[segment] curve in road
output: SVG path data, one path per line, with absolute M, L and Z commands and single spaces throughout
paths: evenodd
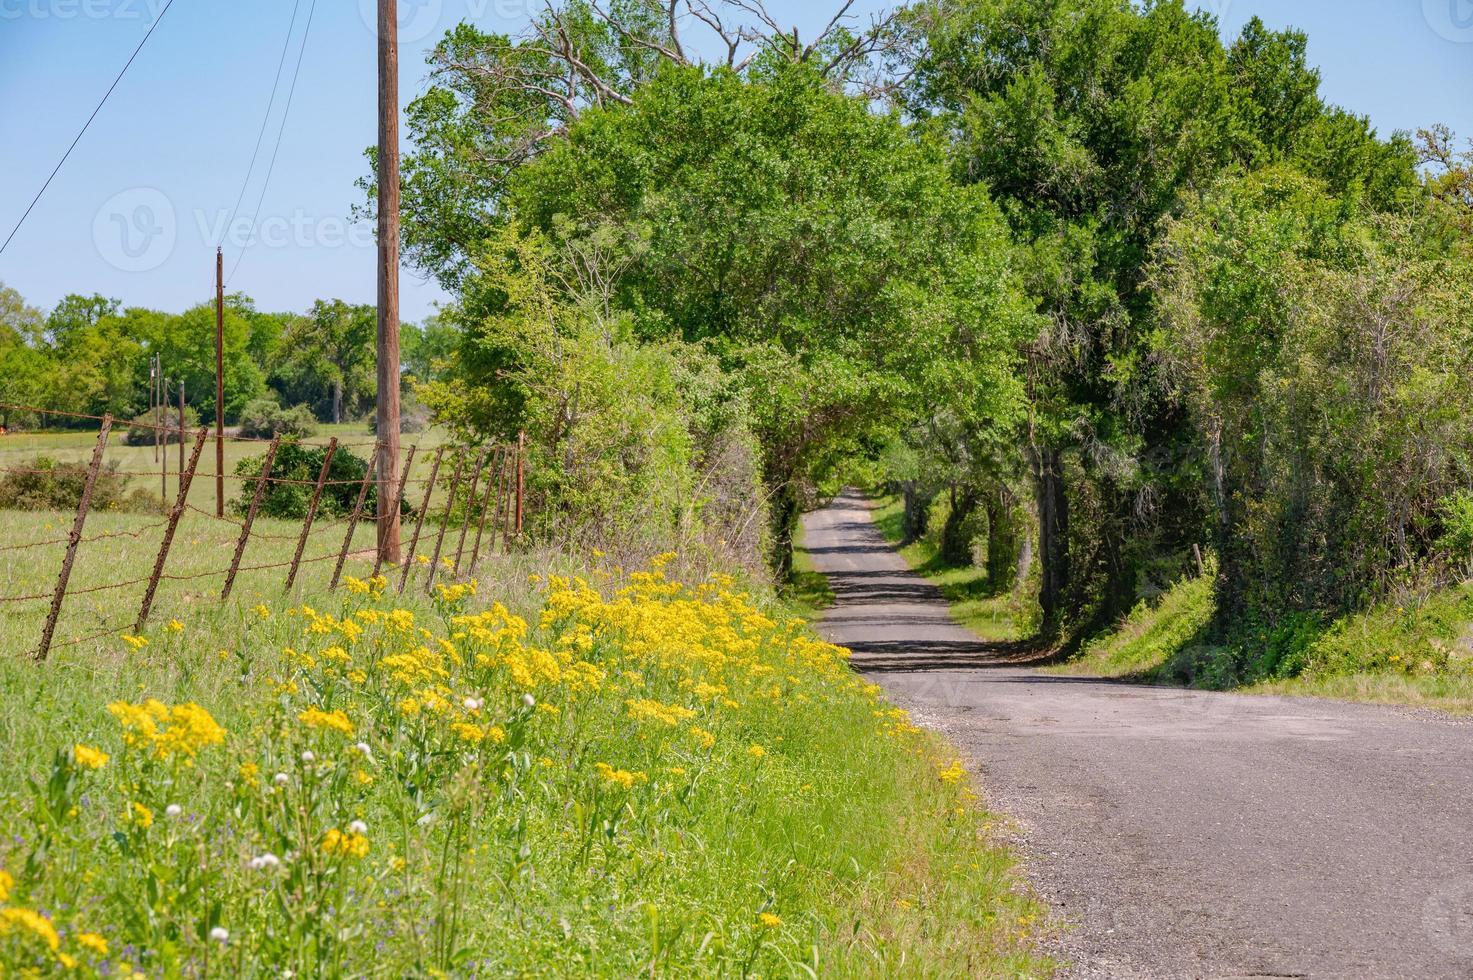
M 913 572 L 876 530 L 867 500 L 849 492 L 804 519 L 807 549 L 837 596 L 819 626 L 830 640 L 853 650 L 853 663 L 922 723 L 943 732 L 972 762 L 972 772 L 993 808 L 1012 817 L 1030 880 L 1062 925 L 1055 939 L 1073 977 L 1222 977 L 1473 978 L 1473 724 L 1436 715 L 1323 700 L 1210 693 L 1044 674 L 1009 663 L 1006 654 L 955 623 L 939 590 Z

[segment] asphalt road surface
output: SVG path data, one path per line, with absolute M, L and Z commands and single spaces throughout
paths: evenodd
M 830 639 L 854 650 L 854 663 L 921 723 L 946 734 L 966 757 L 991 808 L 1009 816 L 1030 882 L 1056 915 L 1055 953 L 1071 964 L 1066 977 L 1224 977 L 1473 978 L 1473 724 L 1430 714 L 1312 699 L 1204 693 L 1045 674 L 1020 666 L 952 621 L 939 591 L 912 572 L 874 527 L 863 498 L 846 495 L 805 518 L 806 546 L 838 598 L 820 626 Z

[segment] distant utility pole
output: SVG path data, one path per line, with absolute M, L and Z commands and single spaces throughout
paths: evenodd
M 185 420 L 185 383 L 181 378 L 179 382 L 178 405 L 179 458 L 179 479 L 183 479 L 185 460 L 185 439 L 184 435 L 186 427 Z
M 377 474 L 378 548 L 381 561 L 397 565 L 401 559 L 399 503 L 395 498 L 400 451 L 400 369 L 399 298 L 400 186 L 398 113 L 397 0 L 378 0 L 379 126 L 378 168 L 377 371 L 376 428 L 380 452 Z
M 217 517 L 224 517 L 224 481 L 223 477 L 224 459 L 223 436 L 223 292 L 223 257 L 221 248 L 217 246 L 216 279 L 216 328 L 215 349 L 216 371 L 216 475 Z M 181 424 L 181 449 L 183 444 L 182 423 Z

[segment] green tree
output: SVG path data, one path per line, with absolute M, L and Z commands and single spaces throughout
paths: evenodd
M 373 404 L 376 379 L 374 374 L 377 324 L 375 307 L 369 305 L 351 304 L 336 300 L 317 300 L 308 316 L 294 319 L 285 329 L 280 344 L 283 355 L 273 374 L 273 384 L 288 402 L 309 404 L 321 419 L 339 424 L 348 415 L 359 415 Z

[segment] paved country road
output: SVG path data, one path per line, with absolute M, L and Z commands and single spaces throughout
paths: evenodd
M 1043 674 L 1016 665 L 952 621 L 940 592 L 912 572 L 879 534 L 862 497 L 847 495 L 805 518 L 806 545 L 838 597 L 820 625 L 831 640 L 854 649 L 854 664 L 924 724 L 943 732 L 969 759 L 990 807 L 1012 818 L 1030 881 L 1063 924 L 1057 948 L 1075 977 L 1473 977 L 1473 723 L 1389 708 L 1309 699 L 1204 693 Z

